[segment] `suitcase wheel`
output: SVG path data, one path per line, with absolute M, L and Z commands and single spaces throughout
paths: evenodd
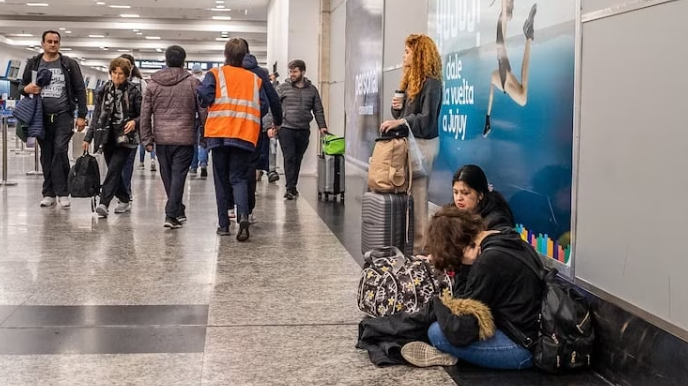
M 327 193 L 325 193 L 325 201 L 329 201 L 329 194 Z
M 318 200 L 321 200 L 322 198 L 322 193 L 320 192 L 318 192 L 317 196 Z

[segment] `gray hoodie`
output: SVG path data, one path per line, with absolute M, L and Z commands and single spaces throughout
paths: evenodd
M 293 129 L 306 130 L 310 129 L 310 124 L 314 115 L 319 128 L 327 128 L 325 120 L 322 102 L 317 88 L 306 78 L 304 78 L 304 87 L 300 88 L 295 85 L 289 80 L 282 83 L 276 88 L 282 104 L 283 116 L 283 122 L 282 127 Z
M 143 100 L 141 112 L 141 140 L 143 144 L 178 145 L 194 145 L 196 141 L 196 113 L 200 116 L 201 122 L 205 122 L 207 115 L 206 109 L 201 108 L 197 102 L 197 94 L 196 89 L 201 82 L 183 68 L 171 67 L 160 70 L 151 75 L 151 80 L 147 85 Z

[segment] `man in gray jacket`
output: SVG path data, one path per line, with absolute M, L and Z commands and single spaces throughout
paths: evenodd
M 167 67 L 151 75 L 151 79 L 146 88 L 141 111 L 141 141 L 149 152 L 155 147 L 160 168 L 160 173 L 168 199 L 165 209 L 165 218 L 164 227 L 173 229 L 180 228 L 186 219 L 185 207 L 182 202 L 185 183 L 193 155 L 196 142 L 196 114 L 199 113 L 201 125 L 205 122 L 207 111 L 198 105 L 196 88 L 200 85 L 200 81 L 184 68 L 186 53 L 182 47 L 174 45 L 166 48 L 165 55 Z
M 278 134 L 273 128 L 267 133 L 271 137 L 278 135 L 279 141 L 284 157 L 284 165 L 287 191 L 284 196 L 287 200 L 292 200 L 299 194 L 296 188 L 300 171 L 303 156 L 309 144 L 310 132 L 310 123 L 314 116 L 322 134 L 327 132 L 322 103 L 318 90 L 305 76 L 306 66 L 303 60 L 294 60 L 289 63 L 289 79 L 278 86 L 277 90 L 282 104 L 283 114 L 283 124 Z

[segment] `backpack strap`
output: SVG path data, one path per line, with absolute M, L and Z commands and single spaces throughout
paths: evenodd
M 507 254 L 517 259 L 528 267 L 533 272 L 543 285 L 547 272 L 546 268 L 537 266 L 533 259 L 527 258 L 521 254 L 514 251 L 508 248 L 496 246 L 491 246 L 482 251 L 483 253 L 488 250 L 497 250 Z M 537 342 L 530 338 L 526 335 L 510 321 L 507 319 L 500 319 L 499 321 L 512 336 L 517 339 L 518 343 L 530 350 L 535 344 Z M 539 259 L 539 257 L 533 248 L 528 243 L 528 250 L 531 257 Z

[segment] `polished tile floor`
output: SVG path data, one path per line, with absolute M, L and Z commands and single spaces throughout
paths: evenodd
M 185 192 L 189 222 L 180 230 L 163 229 L 165 195 L 157 172 L 135 170 L 133 212 L 98 220 L 91 212 L 88 199 L 74 199 L 70 210 L 39 207 L 42 177 L 25 175 L 35 166 L 31 151 L 18 152 L 10 141 L 9 179 L 19 184 L 0 188 L 0 386 L 157 385 L 445 385 L 477 386 L 496 385 L 554 385 L 589 386 L 606 384 L 593 373 L 549 377 L 535 371 L 503 372 L 484 370 L 463 364 L 447 369 L 419 369 L 408 367 L 377 368 L 368 361 L 367 353 L 356 349 L 357 325 L 362 316 L 354 305 L 360 269 L 360 201 L 365 181 L 353 173 L 348 174 L 346 204 L 317 201 L 314 177 L 302 177 L 299 200 L 284 202 L 282 185 L 258 184 L 257 223 L 251 229 L 250 243 L 216 235 L 213 180 L 189 176 Z
M 98 220 L 91 212 L 88 199 L 72 199 L 72 209 L 39 208 L 42 177 L 24 175 L 34 167 L 31 152 L 15 154 L 13 140 L 10 144 L 9 178 L 19 185 L 0 188 L 0 386 L 47 385 L 185 385 L 431 385 L 455 384 L 443 369 L 375 368 L 369 361 L 365 352 L 355 349 L 359 314 L 355 302 L 360 266 L 305 198 L 285 203 L 282 197 L 284 187 L 259 183 L 257 218 L 249 243 L 238 243 L 234 237 L 217 237 L 212 179 L 189 177 L 185 192 L 189 222 L 180 230 L 163 229 L 165 195 L 158 173 L 135 170 L 133 212 Z

